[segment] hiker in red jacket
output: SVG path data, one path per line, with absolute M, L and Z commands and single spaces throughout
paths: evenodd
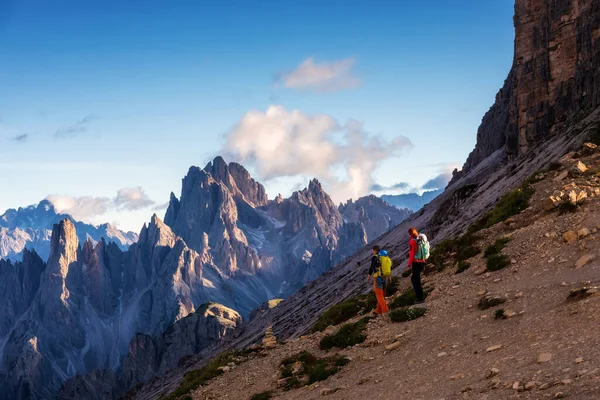
M 423 271 L 426 263 L 426 259 L 417 259 L 418 250 L 417 239 L 419 234 L 416 228 L 410 228 L 408 231 L 410 237 L 409 242 L 409 252 L 408 269 L 412 269 L 411 281 L 412 283 L 417 300 L 417 304 L 424 302 L 424 296 L 421 279 L 421 274 Z

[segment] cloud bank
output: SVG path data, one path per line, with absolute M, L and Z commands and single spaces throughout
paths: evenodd
M 304 61 L 294 70 L 277 74 L 276 78 L 276 82 L 283 84 L 284 87 L 302 91 L 309 91 L 322 93 L 327 92 L 335 92 L 356 87 L 361 84 L 360 80 L 353 74 L 353 69 L 355 62 L 354 58 L 349 58 L 337 61 L 328 62 L 324 61 L 320 63 L 309 57 Z
M 366 132 L 362 124 L 356 121 L 350 121 L 342 125 L 328 115 L 308 115 L 296 110 L 287 111 L 283 106 L 270 106 L 265 112 L 257 111 L 248 112 L 226 135 L 226 143 L 222 151 L 227 157 L 254 168 L 262 180 L 268 180 L 288 176 L 304 176 L 315 177 L 322 181 L 335 200 L 342 201 L 367 194 L 374 183 L 373 174 L 382 161 L 397 156 L 412 145 L 407 137 L 399 136 L 390 141 Z M 344 177 L 339 176 L 340 169 L 346 173 Z
M 52 203 L 58 213 L 63 213 L 68 214 L 79 220 L 85 220 L 102 215 L 111 210 L 122 211 L 122 210 L 133 211 L 151 207 L 157 204 L 149 198 L 149 197 L 141 187 L 123 188 L 118 190 L 117 194 L 114 198 L 85 196 L 77 197 L 65 195 L 50 195 L 45 198 Z
M 29 137 L 29 135 L 27 134 L 19 134 L 21 135 L 17 135 L 12 138 L 15 142 L 23 143 L 27 141 Z

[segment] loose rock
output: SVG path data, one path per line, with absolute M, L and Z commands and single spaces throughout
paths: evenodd
M 542 353 L 538 355 L 537 363 L 544 363 L 549 362 L 552 358 L 552 354 L 550 353 Z

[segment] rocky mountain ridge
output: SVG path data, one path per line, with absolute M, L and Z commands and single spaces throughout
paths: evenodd
M 166 216 L 170 226 L 155 216 L 141 230 L 138 241 L 125 251 L 101 238 L 96 244 L 89 238 L 81 241 L 74 222 L 66 218 L 53 226 L 47 263 L 34 251 L 25 250 L 22 262 L 0 261 L 1 292 L 5 300 L 0 326 L 0 391 L 12 399 L 53 398 L 67 380 L 78 375 L 63 387 L 61 396 L 82 396 L 88 398 L 94 393 L 118 397 L 131 387 L 179 366 L 179 360 L 199 352 L 227 336 L 242 323 L 240 314 L 247 318 L 252 310 L 268 300 L 289 295 L 306 282 L 315 279 L 339 260 L 367 243 L 370 234 L 375 236 L 390 229 L 409 214 L 378 199 L 368 198 L 344 205 L 347 223 L 317 180 L 287 199 L 279 197 L 270 202 L 261 184 L 254 181 L 242 166 L 217 158 L 204 169 L 192 167 L 183 181 L 181 198 L 172 197 Z M 208 302 L 220 304 L 205 308 Z
M 139 238 L 135 232 L 124 232 L 108 223 L 96 226 L 77 221 L 70 216 L 65 214 L 57 213 L 52 203 L 45 199 L 36 205 L 15 209 L 10 209 L 0 216 L 0 258 L 9 259 L 15 261 L 20 260 L 23 252 L 26 248 L 30 250 L 35 249 L 36 253 L 44 260 L 48 258 L 50 251 L 50 239 L 53 225 L 66 218 L 72 221 L 76 228 L 81 242 L 85 242 L 88 238 L 94 243 L 100 242 L 101 238 L 115 243 L 124 251 Z
M 420 210 L 424 206 L 430 202 L 442 193 L 444 192 L 441 188 L 436 190 L 426 191 L 421 194 L 413 193 L 404 194 L 396 195 L 383 195 L 379 197 L 383 200 L 390 204 L 399 208 L 406 208 L 410 210 L 415 212 Z

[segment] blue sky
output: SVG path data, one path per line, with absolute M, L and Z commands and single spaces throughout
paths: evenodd
M 66 1 L 0 0 L 0 210 L 33 204 L 50 195 L 65 209 L 93 222 L 118 222 L 122 228 L 136 230 L 167 200 L 172 190 L 179 196 L 181 180 L 191 165 L 203 166 L 220 152 L 245 164 L 263 182 L 272 198 L 279 192 L 288 195 L 315 174 L 338 201 L 375 184 L 390 187 L 403 181 L 416 190 L 451 166 L 461 165 L 474 146 L 477 128 L 509 71 L 513 53 L 512 1 L 292 1 Z M 264 147 L 273 128 L 287 147 L 276 152 Z M 360 138 L 348 143 L 347 132 L 356 132 Z M 286 153 L 306 143 L 305 153 Z M 284 161 L 294 156 L 294 168 Z M 324 129 L 318 115 L 329 121 Z M 354 187 L 352 193 L 340 189 Z

